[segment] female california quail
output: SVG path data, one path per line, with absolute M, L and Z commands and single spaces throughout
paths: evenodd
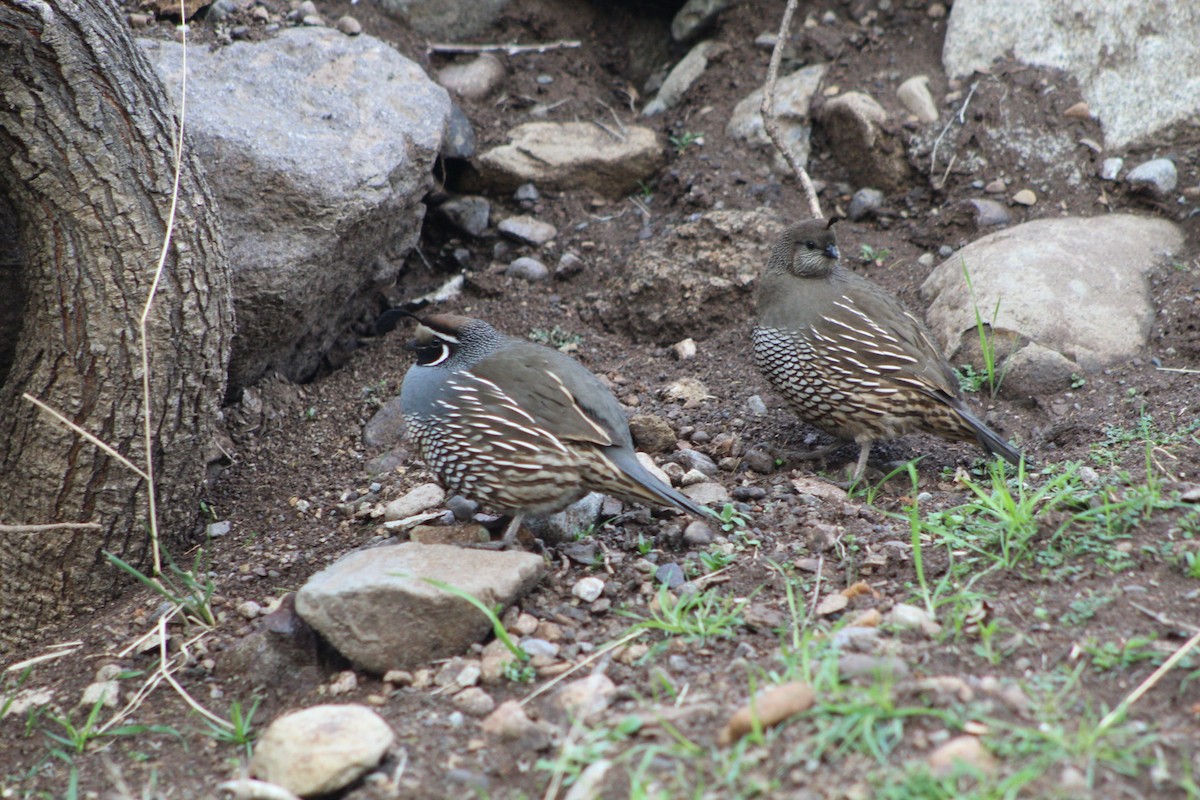
M 839 438 L 855 440 L 862 447 L 851 482 L 862 478 L 872 443 L 917 431 L 932 433 L 953 441 L 975 441 L 986 451 L 1017 465 L 1022 454 L 970 412 L 961 399 L 956 377 L 924 324 L 877 284 L 842 267 L 831 220 L 804 221 L 788 228 L 776 243 L 757 292 L 758 317 L 753 333 L 755 361 L 763 375 L 784 395 L 801 419 Z
M 441 313 L 420 319 L 415 339 L 408 346 L 418 358 L 404 378 L 400 399 L 404 417 L 423 458 L 447 489 L 514 515 L 500 545 L 511 546 L 524 516 L 557 512 L 594 490 L 626 500 L 673 507 L 704 518 L 713 514 L 654 477 L 638 462 L 626 419 L 616 399 L 598 378 L 573 359 L 556 350 L 502 334 L 481 320 Z

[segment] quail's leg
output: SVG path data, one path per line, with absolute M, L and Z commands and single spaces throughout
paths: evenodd
M 857 484 L 861 480 L 865 473 L 870 452 L 871 451 L 872 443 L 868 441 L 861 445 L 860 454 L 850 481 L 851 485 Z
M 510 522 L 505 529 L 502 538 L 497 541 L 483 542 L 467 545 L 474 549 L 501 550 L 507 550 L 513 548 L 516 544 L 518 534 L 525 517 L 525 513 L 517 513 L 512 518 Z

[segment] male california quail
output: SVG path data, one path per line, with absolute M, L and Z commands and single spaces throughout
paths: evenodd
M 407 345 L 418 357 L 404 378 L 401 394 L 402 412 L 424 460 L 447 489 L 514 515 L 500 546 L 511 546 L 524 516 L 557 512 L 594 490 L 626 500 L 673 507 L 704 518 L 713 514 L 654 477 L 637 460 L 626 418 L 615 398 L 599 379 L 575 360 L 553 349 L 501 334 L 484 321 L 455 315 L 439 314 L 421 318 L 415 339 Z
M 975 441 L 986 451 L 1017 465 L 1022 454 L 970 412 L 961 398 L 956 377 L 924 324 L 881 286 L 842 267 L 831 221 L 807 220 L 789 227 L 776 243 L 757 292 L 758 317 L 753 334 L 755 360 L 760 371 L 784 395 L 801 419 L 839 438 L 855 440 L 862 447 L 851 482 L 862 478 L 872 443 L 917 431 L 932 433 L 953 441 Z

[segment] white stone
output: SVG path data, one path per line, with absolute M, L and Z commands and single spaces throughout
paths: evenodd
M 289 713 L 275 719 L 257 742 L 250 766 L 252 774 L 303 797 L 325 795 L 346 787 L 378 763 L 391 745 L 395 736 L 387 723 L 371 709 L 361 705 L 321 705 Z
M 909 112 L 916 116 L 921 122 L 930 123 L 937 121 L 938 117 L 937 107 L 928 86 L 929 78 L 925 75 L 917 75 L 903 82 L 897 89 L 897 97 Z
M 600 712 L 607 708 L 617 689 L 612 680 L 602 673 L 595 673 L 584 678 L 575 680 L 562 686 L 554 696 L 553 701 L 555 706 L 566 713 L 572 719 L 584 718 Z
M 590 576 L 579 579 L 572 588 L 572 594 L 584 602 L 589 603 L 593 602 L 601 596 L 604 588 L 604 582 L 598 578 Z
M 691 86 L 703 73 L 707 66 L 709 58 L 727 50 L 729 46 L 710 40 L 697 43 L 682 60 L 673 68 L 664 81 L 655 97 L 643 109 L 642 116 L 653 116 L 677 105 Z
M 119 701 L 119 683 L 115 680 L 104 680 L 89 684 L 83 691 L 79 705 L 89 710 L 99 701 L 103 707 L 115 708 Z
M 451 64 L 438 71 L 438 82 L 447 89 L 468 100 L 477 101 L 485 98 L 501 85 L 506 75 L 505 65 L 497 57 L 489 53 L 483 53 L 468 62 Z
M 384 511 L 384 521 L 392 521 L 405 519 L 422 513 L 439 506 L 445 501 L 446 494 L 440 485 L 433 483 L 426 483 L 418 486 L 408 492 L 404 495 L 388 503 Z
M 671 483 L 669 476 L 655 463 L 651 456 L 643 452 L 636 452 L 637 459 L 642 466 L 655 477 L 665 484 L 669 486 Z

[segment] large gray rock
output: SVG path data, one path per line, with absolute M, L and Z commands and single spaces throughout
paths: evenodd
M 509 0 L 380 0 L 380 6 L 386 13 L 405 22 L 419 33 L 432 38 L 458 41 L 482 32 L 496 20 Z
M 711 40 L 697 43 L 672 69 L 663 83 L 654 99 L 649 102 L 642 111 L 643 116 L 653 116 L 677 105 L 691 86 L 703 73 L 707 67 L 710 58 L 717 57 L 729 49 L 728 45 Z
M 1011 52 L 1018 61 L 1032 65 L 1062 69 L 1076 78 L 1091 111 L 1103 125 L 1106 145 L 1114 149 L 1147 137 L 1168 125 L 1200 114 L 1200 4 L 1193 2 L 1145 2 L 1141 0 L 1026 0 L 1017 4 L 987 0 L 957 0 L 953 4 L 943 48 L 943 64 L 952 78 L 988 68 L 994 60 Z
M 545 571 L 542 557 L 524 552 L 493 552 L 442 545 L 402 544 L 354 551 L 310 578 L 296 595 L 296 611 L 352 663 L 379 675 L 391 669 L 412 669 L 436 659 L 460 654 L 491 631 L 491 623 L 473 605 L 422 580 L 428 577 L 461 589 L 493 608 L 497 603 L 507 606 L 535 584 Z
M 992 333 L 1009 342 L 1032 342 L 1057 353 L 1089 372 L 1129 359 L 1145 346 L 1154 314 L 1147 273 L 1182 245 L 1182 234 L 1173 223 L 1160 219 L 1114 214 L 1091 218 L 1062 218 L 1034 220 L 987 236 L 968 245 L 935 269 L 922 286 L 922 294 L 932 300 L 926 316 L 929 326 L 950 359 L 976 339 L 975 307 L 988 323 L 998 305 Z M 964 262 L 976 294 L 973 301 L 963 274 Z M 1035 360 L 1043 368 L 1047 360 L 1040 358 Z
M 651 342 L 667 347 L 687 337 L 699 340 L 727 326 L 740 324 L 762 267 L 769 259 L 771 247 L 784 225 L 770 212 L 725 210 L 706 212 L 696 220 L 664 230 L 662 234 L 643 242 L 607 281 L 603 295 L 591 308 L 605 327 L 617 329 L 639 342 Z
M 606 196 L 619 197 L 636 189 L 638 182 L 655 174 L 666 161 L 657 133 L 644 126 L 626 125 L 620 132 L 620 138 L 589 122 L 534 122 L 521 125 L 508 132 L 509 144 L 493 148 L 480 156 L 478 165 L 482 182 L 498 191 L 511 192 L 522 184 L 532 183 L 543 189 L 548 188 L 567 190 L 585 187 Z
M 432 167 L 440 148 L 450 109 L 449 96 L 416 65 L 379 40 L 367 36 L 349 37 L 327 28 L 305 27 L 283 30 L 277 37 L 254 43 L 237 42 L 214 50 L 192 47 L 188 53 L 187 127 L 190 144 L 208 164 L 208 176 L 219 197 L 234 286 L 237 326 L 230 369 L 231 388 L 245 387 L 274 370 L 296 381 L 310 376 L 345 325 L 365 310 L 372 288 L 390 283 L 419 234 Z M 181 77 L 182 46 L 171 41 L 144 41 L 142 46 L 168 87 L 178 87 Z
M 801 166 L 806 165 L 809 157 L 811 128 L 810 112 L 811 102 L 827 69 L 827 64 L 814 64 L 803 68 L 779 79 L 776 84 L 774 108 L 781 135 Z M 731 138 L 743 140 L 757 148 L 768 148 L 774 153 L 774 146 L 764 128 L 761 112 L 763 88 L 759 87 L 740 101 L 735 107 L 725 130 Z M 782 156 L 775 152 L 775 167 L 777 171 L 789 171 L 788 167 Z
M 833 97 L 820 110 L 819 121 L 828 136 L 831 153 L 847 170 L 855 185 L 877 187 L 889 193 L 900 192 L 910 185 L 912 177 L 906 154 L 905 143 L 889 122 L 887 113 L 875 99 L 867 94 L 855 91 Z

